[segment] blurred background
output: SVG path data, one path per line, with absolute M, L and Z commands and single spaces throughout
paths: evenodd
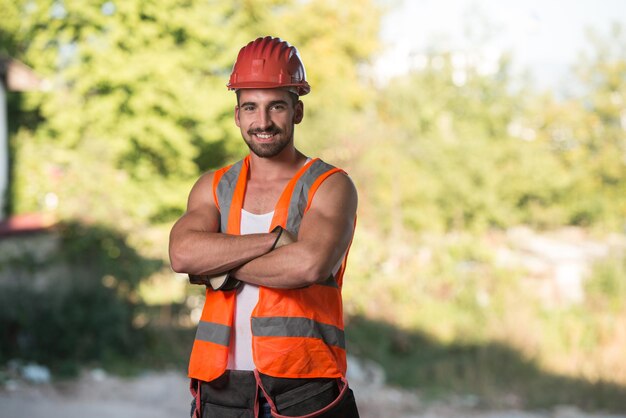
M 60 398 L 56 385 L 111 383 L 110 392 L 142 376 L 184 392 L 186 364 L 203 301 L 203 288 L 187 285 L 187 277 L 171 272 L 167 255 L 168 232 L 185 208 L 188 191 L 201 173 L 238 160 L 247 150 L 233 121 L 234 95 L 224 88 L 239 48 L 258 36 L 277 35 L 299 48 L 313 92 L 304 98 L 306 117 L 295 133 L 299 149 L 348 170 L 360 193 L 359 221 L 344 286 L 346 329 L 351 371 L 364 417 L 424 416 L 444 404 L 467 416 L 484 410 L 551 411 L 549 416 L 590 416 L 597 413 L 626 414 L 626 4 L 617 0 L 540 1 L 224 0 L 0 0 L 0 313 L 0 410 L 8 411 L 33 399 Z M 130 397 L 128 409 L 108 416 L 143 416 Z M 453 416 L 454 412 L 440 410 L 435 416 Z

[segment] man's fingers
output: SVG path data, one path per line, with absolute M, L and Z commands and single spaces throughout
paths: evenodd
M 295 243 L 298 239 L 291 233 L 288 230 L 284 229 L 281 234 L 276 243 L 275 248 L 278 248 L 288 244 Z
M 192 284 L 210 286 L 214 290 L 233 290 L 237 288 L 241 285 L 240 281 L 233 277 L 228 273 L 223 273 L 212 276 L 204 275 L 193 275 L 189 274 L 189 282 Z

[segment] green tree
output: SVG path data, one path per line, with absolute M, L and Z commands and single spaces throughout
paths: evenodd
M 307 97 L 307 117 L 302 129 L 302 141 L 308 150 L 319 151 L 349 126 L 347 115 L 359 108 L 366 91 L 358 71 L 359 63 L 366 62 L 375 49 L 379 15 L 372 1 L 362 0 L 345 4 L 333 1 L 307 2 L 283 0 L 228 1 L 106 1 L 92 2 L 48 0 L 10 2 L 4 0 L 0 3 L 15 19 L 2 24 L 3 39 L 11 39 L 12 53 L 32 66 L 52 84 L 50 91 L 31 97 L 25 107 L 39 114 L 42 121 L 34 131 L 23 131 L 13 139 L 17 146 L 17 211 L 33 210 L 58 199 L 59 205 L 55 210 L 66 218 L 85 217 L 125 224 L 170 222 L 181 213 L 191 184 L 201 172 L 241 157 L 245 149 L 233 122 L 234 95 L 225 88 L 232 64 L 240 47 L 255 37 L 269 34 L 283 37 L 298 46 L 307 64 L 314 93 Z
M 571 97 L 560 100 L 548 95 L 538 98 L 526 116 L 527 123 L 537 132 L 538 140 L 550 148 L 552 153 L 564 165 L 566 172 L 564 179 L 566 186 L 556 202 L 562 207 L 565 215 L 562 223 L 599 227 L 611 230 L 622 228 L 626 211 L 626 116 L 624 109 L 626 102 L 626 49 L 623 45 L 625 40 L 623 29 L 618 25 L 614 25 L 606 37 L 594 32 L 590 33 L 590 52 L 582 56 L 575 70 L 580 82 Z
M 525 117 L 529 104 L 524 90 L 513 90 L 507 56 L 502 57 L 495 72 L 484 74 L 471 56 L 443 52 L 423 57 L 424 67 L 393 80 L 382 89 L 377 101 L 378 135 L 364 151 L 370 161 L 366 166 L 370 168 L 376 166 L 373 160 L 383 156 L 386 171 L 373 179 L 375 200 L 386 203 L 377 208 L 378 219 L 390 219 L 384 213 L 399 213 L 394 222 L 403 224 L 389 227 L 393 230 L 406 229 L 411 231 L 428 230 L 442 231 L 468 229 L 473 230 L 527 223 L 539 225 L 554 224 L 560 221 L 559 214 L 552 211 L 553 197 L 563 188 L 560 163 L 545 144 L 534 140 L 535 132 L 519 132 L 520 119 Z
M 580 213 L 583 223 L 597 223 L 607 227 L 624 227 L 624 216 L 626 212 L 626 46 L 626 33 L 621 25 L 615 23 L 606 36 L 590 33 L 592 49 L 591 56 L 584 56 L 578 67 L 578 74 L 586 91 L 581 100 L 581 106 L 586 110 L 586 131 L 578 130 L 575 140 L 583 151 L 579 153 L 579 160 L 575 163 L 587 166 L 588 172 L 583 191 L 591 190 L 599 204 L 596 212 Z M 586 201 L 586 206 L 592 206 L 591 195 Z

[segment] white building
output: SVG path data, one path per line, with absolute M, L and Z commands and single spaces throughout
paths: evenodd
M 30 91 L 39 89 L 42 83 L 41 81 L 30 68 L 18 61 L 9 57 L 0 55 L 0 222 L 6 218 L 7 214 L 8 192 L 10 179 L 9 176 L 9 158 L 8 135 L 7 104 L 7 91 Z

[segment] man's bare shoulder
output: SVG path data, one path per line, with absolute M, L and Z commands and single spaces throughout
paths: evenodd
M 354 194 L 354 195 L 358 194 L 356 188 L 352 180 L 348 175 L 348 174 L 342 171 L 331 174 L 320 186 L 319 190 L 329 192 L 333 191 L 336 192 L 347 193 L 350 195 Z
M 202 207 L 207 207 L 205 205 L 216 206 L 213 195 L 213 184 L 216 171 L 207 171 L 198 178 L 189 195 L 188 204 L 188 211 L 190 211 Z
M 213 180 L 215 176 L 216 172 L 215 170 L 211 170 L 204 173 L 200 176 L 196 182 L 197 185 L 199 183 L 205 186 L 210 186 L 212 187 Z
M 324 206 L 328 205 L 335 206 L 341 206 L 348 210 L 356 210 L 356 206 L 358 201 L 358 196 L 356 188 L 350 177 L 345 172 L 341 171 L 332 174 L 321 183 L 315 194 L 312 206 Z

